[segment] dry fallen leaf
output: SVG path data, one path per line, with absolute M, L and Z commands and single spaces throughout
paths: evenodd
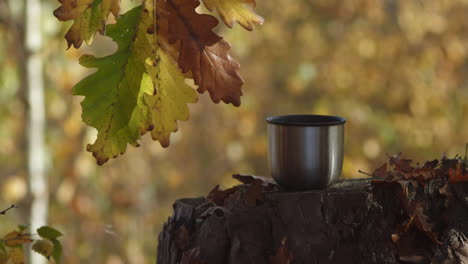
M 412 160 L 408 159 L 402 159 L 401 157 L 401 153 L 397 154 L 399 155 L 395 155 L 391 157 L 390 158 L 390 164 L 395 166 L 395 168 L 398 172 L 399 171 L 406 173 L 410 173 L 415 169 L 411 166 Z
M 184 249 L 188 247 L 189 243 L 190 235 L 188 230 L 184 224 L 183 223 L 175 232 L 175 243 L 178 249 L 184 250 Z
M 375 170 L 374 171 L 372 174 L 374 177 L 381 178 L 385 178 L 387 175 L 387 163 L 385 163 L 379 167 Z
M 468 182 L 468 172 L 465 165 L 462 161 L 458 161 L 455 169 L 453 168 L 449 168 L 448 172 L 449 178 L 449 182 L 451 183 L 464 182 Z
M 239 187 L 236 186 L 225 190 L 221 190 L 219 187 L 219 185 L 216 185 L 212 191 L 211 190 L 207 197 L 207 201 L 219 206 L 223 206 L 224 204 L 224 200 L 230 195 L 235 192 L 239 190 Z
M 199 248 L 194 248 L 183 252 L 182 257 L 180 264 L 203 264 L 203 263 L 200 259 L 200 252 Z
M 288 264 L 291 262 L 292 258 L 292 254 L 285 246 L 287 238 L 283 238 L 281 242 L 281 246 L 278 249 L 275 256 L 270 256 L 270 260 L 269 264 Z
M 246 194 L 245 192 L 245 194 L 244 199 L 247 205 L 252 206 L 256 206 L 257 202 L 258 201 L 262 201 L 263 199 L 263 190 L 262 181 L 257 179 L 248 187 Z
M 279 185 L 271 178 L 266 178 L 268 177 L 249 175 L 235 174 L 231 176 L 237 180 L 244 184 L 251 184 L 256 180 L 260 180 L 262 183 L 262 185 L 265 189 L 265 191 L 271 191 L 279 188 Z

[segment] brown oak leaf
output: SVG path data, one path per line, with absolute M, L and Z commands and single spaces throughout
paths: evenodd
M 181 262 L 180 260 L 180 264 L 203 264 L 203 263 L 200 258 L 200 249 L 197 247 L 183 252 Z
M 457 165 L 456 163 L 456 168 L 450 168 L 448 169 L 449 181 L 451 183 L 464 182 L 468 182 L 468 172 L 465 167 L 464 163 L 462 161 L 458 161 Z
M 218 23 L 217 19 L 212 16 L 204 14 L 198 14 L 194 9 L 200 4 L 199 0 L 167 0 L 162 11 L 158 11 L 161 17 L 159 25 L 160 29 L 159 36 L 165 37 L 171 45 L 177 45 L 180 50 L 177 58 L 178 64 L 184 73 L 191 71 L 195 84 L 198 85 L 198 92 L 201 93 L 208 91 L 213 102 L 217 103 L 221 101 L 239 106 L 242 93 L 242 86 L 244 82 L 238 72 L 240 65 L 228 55 L 231 47 L 230 44 L 214 33 L 212 30 Z M 163 27 L 167 26 L 167 30 Z M 166 32 L 167 36 L 163 36 Z
M 287 238 L 283 238 L 281 244 L 281 245 L 278 249 L 275 256 L 270 256 L 270 264 L 288 264 L 291 262 L 292 258 L 292 254 L 285 246 Z
M 411 166 L 412 160 L 408 159 L 402 159 L 401 157 L 401 153 L 397 154 L 399 155 L 395 155 L 390 158 L 390 164 L 394 166 L 397 171 L 400 171 L 404 173 L 409 173 L 413 172 L 414 168 Z
M 385 178 L 387 174 L 387 163 L 385 163 L 379 167 L 377 169 L 376 168 L 372 174 L 374 177 L 381 178 Z
M 59 20 L 64 21 L 74 20 L 74 22 L 64 37 L 67 39 L 69 49 L 72 45 L 76 48 L 79 48 L 84 41 L 90 44 L 96 32 L 105 33 L 106 21 L 111 12 L 116 18 L 119 14 L 120 8 L 120 0 L 58 0 L 62 5 L 54 11 L 54 14 Z
M 266 178 L 268 177 L 249 175 L 235 174 L 231 176 L 244 184 L 251 184 L 256 180 L 260 180 L 265 191 L 270 191 L 279 189 L 279 185 L 271 178 Z
M 225 190 L 221 190 L 219 187 L 219 185 L 216 185 L 213 189 L 207 196 L 208 203 L 209 202 L 216 204 L 214 205 L 223 206 L 224 204 L 224 200 L 230 195 L 235 192 L 239 190 L 239 187 L 236 186 Z
M 414 214 L 415 215 L 411 216 L 415 220 L 413 222 L 417 228 L 425 234 L 435 243 L 440 244 L 440 241 L 438 240 L 437 233 L 436 233 L 432 231 L 433 227 L 433 225 L 432 224 L 428 222 L 428 216 L 424 213 L 424 209 L 422 204 L 418 202 L 415 206 L 414 210 Z
M 253 182 L 248 188 L 246 193 L 244 197 L 246 204 L 250 206 L 255 206 L 257 201 L 262 201 L 263 199 L 263 190 L 262 181 L 258 179 L 257 179 L 253 181 Z
M 178 249 L 184 250 L 189 244 L 190 234 L 188 230 L 184 224 L 183 223 L 175 232 L 175 243 Z

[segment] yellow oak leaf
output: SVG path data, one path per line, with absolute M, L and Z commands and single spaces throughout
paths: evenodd
M 69 49 L 72 45 L 76 48 L 79 48 L 82 44 L 84 40 L 88 45 L 92 43 L 93 38 L 96 32 L 105 33 L 106 21 L 111 12 L 116 18 L 120 11 L 119 0 L 59 0 L 62 5 L 54 11 L 54 15 L 60 20 L 63 21 L 74 20 L 73 24 L 65 36 L 67 40 Z
M 253 30 L 255 24 L 263 24 L 264 20 L 261 16 L 257 15 L 253 10 L 256 4 L 255 0 L 202 0 L 209 11 L 214 11 L 215 8 L 219 14 L 224 22 L 228 27 L 232 28 L 234 23 L 237 22 L 243 27 L 248 30 Z
M 143 103 L 148 109 L 148 117 L 147 122 L 151 128 L 151 135 L 154 140 L 158 140 L 163 147 L 169 146 L 171 132 L 176 132 L 178 128 L 177 124 L 177 120 L 186 121 L 189 117 L 189 112 L 188 103 L 194 103 L 198 100 L 198 96 L 195 90 L 184 82 L 184 75 L 167 54 L 158 48 L 155 60 L 148 59 L 146 65 L 148 73 L 142 82 L 152 82 L 153 84 L 142 85 L 142 87 L 154 87 L 154 91 L 147 91 L 141 99 Z

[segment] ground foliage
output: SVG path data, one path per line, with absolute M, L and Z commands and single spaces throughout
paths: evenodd
M 25 246 L 31 244 L 33 250 L 42 255 L 52 264 L 57 264 L 61 263 L 62 247 L 61 242 L 57 239 L 63 234 L 53 228 L 48 226 L 42 226 L 36 230 L 37 234 L 27 233 L 28 226 L 18 225 L 17 229 L 10 232 L 3 236 L 0 240 L 0 264 L 26 264 Z M 0 212 L 0 214 L 4 215 L 10 210 L 17 207 L 13 205 L 8 208 Z
M 224 102 L 239 107 L 243 81 L 238 72 L 241 66 L 228 54 L 232 46 L 212 30 L 219 22 L 213 15 L 197 13 L 196 9 L 200 4 L 200 0 L 143 0 L 141 5 L 120 16 L 119 0 L 59 0 L 62 4 L 53 14 L 62 21 L 74 20 L 73 24 L 65 36 L 69 47 L 79 48 L 84 41 L 90 45 L 96 32 L 108 36 L 118 44 L 117 52 L 109 56 L 98 58 L 91 55 L 85 55 L 80 58 L 80 64 L 89 68 L 97 68 L 97 72 L 84 79 L 74 87 L 73 94 L 84 96 L 82 117 L 84 122 L 98 130 L 97 140 L 86 148 L 94 155 L 99 165 L 124 153 L 128 144 L 139 146 L 138 140 L 149 131 L 153 139 L 159 141 L 162 146 L 167 147 L 170 141 L 170 133 L 177 131 L 177 120 L 188 120 L 189 115 L 187 103 L 196 103 L 198 97 L 193 89 L 185 83 L 185 78 L 192 78 L 200 93 L 208 92 L 214 103 Z M 247 30 L 252 30 L 254 24 L 263 24 L 263 19 L 252 11 L 256 0 L 205 0 L 204 3 L 209 10 L 217 10 L 222 19 L 229 28 L 236 21 Z M 107 19 L 112 12 L 118 23 L 106 26 Z

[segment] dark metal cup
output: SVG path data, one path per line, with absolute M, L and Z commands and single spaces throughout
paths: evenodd
M 344 118 L 336 116 L 312 115 L 286 115 L 282 116 L 275 116 L 267 118 L 269 139 L 269 165 L 272 176 L 278 184 L 288 189 L 297 190 L 322 189 L 328 186 L 338 179 L 341 173 L 343 161 L 344 137 L 344 125 L 346 121 Z

